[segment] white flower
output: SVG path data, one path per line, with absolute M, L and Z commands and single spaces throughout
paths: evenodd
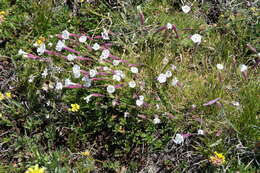
M 100 49 L 100 45 L 97 43 L 96 43 L 91 47 L 96 51 Z
M 172 80 L 171 84 L 172 86 L 176 86 L 178 84 L 178 80 L 175 76 Z
M 107 92 L 111 94 L 115 92 L 116 89 L 115 88 L 113 85 L 108 85 L 107 88 Z
M 107 49 L 103 50 L 101 55 L 100 58 L 103 59 L 107 59 L 109 57 L 110 53 L 111 52 Z
M 66 30 L 65 29 L 62 33 L 62 38 L 66 40 L 69 39 L 70 33 Z
M 124 112 L 124 116 L 126 119 L 129 115 L 129 112 Z
M 160 74 L 157 79 L 159 82 L 160 83 L 165 83 L 167 79 L 166 75 L 164 74 Z
M 45 44 L 41 44 L 37 49 L 37 53 L 40 55 L 44 54 L 45 50 L 46 50 L 46 48 Z
M 92 82 L 90 78 L 86 77 L 84 77 L 83 76 L 82 81 L 84 81 L 84 82 L 83 86 L 88 88 L 89 87 L 91 86 L 91 82 Z
M 187 13 L 192 9 L 188 6 L 186 5 L 181 7 L 183 12 L 186 13 Z
M 60 82 L 57 82 L 55 88 L 57 90 L 62 90 L 63 86 L 64 85 Z
M 112 106 L 115 106 L 119 103 L 115 100 L 112 101 Z
M 128 84 L 130 88 L 135 88 L 136 86 L 136 82 L 134 81 L 130 81 Z
M 136 74 L 137 72 L 138 74 L 138 68 L 136 67 L 131 67 L 131 72 Z
M 235 101 L 234 100 L 231 104 L 234 106 L 239 107 L 240 105 L 240 103 Z
M 62 47 L 65 47 L 65 45 L 64 41 L 59 40 L 57 44 L 55 49 L 58 51 L 60 51 L 64 48 Z
M 142 95 L 141 95 L 138 97 L 140 98 L 138 99 L 143 101 L 144 100 L 144 96 Z
M 71 80 L 67 78 L 66 80 L 65 78 L 65 87 L 69 86 L 70 85 L 75 85 L 75 83 L 71 82 Z
M 23 55 L 23 56 L 28 54 L 21 49 L 19 49 L 18 54 L 19 55 Z
M 43 78 L 46 78 L 48 74 L 48 70 L 49 69 L 45 68 L 44 72 L 41 74 Z
M 119 65 L 120 61 L 118 60 L 113 60 L 113 65 L 115 66 Z
M 80 36 L 79 38 L 79 42 L 83 43 L 86 42 L 87 38 L 86 36 Z
M 171 77 L 172 75 L 172 73 L 169 69 L 168 72 L 167 70 L 165 74 L 167 78 Z
M 241 65 L 240 66 L 240 71 L 242 72 L 247 71 L 248 67 L 244 64 L 243 64 Z
M 171 64 L 171 68 L 172 70 L 176 70 L 178 68 L 173 64 Z
M 92 95 L 89 95 L 84 98 L 83 98 L 88 104 L 90 101 L 90 97 L 91 99 Z
M 201 129 L 199 129 L 197 133 L 199 134 L 197 135 L 204 135 L 204 131 Z
M 161 123 L 161 120 L 157 117 L 155 117 L 153 120 L 154 125 L 155 124 L 157 124 Z
M 29 83 L 32 83 L 35 77 L 36 76 L 30 75 L 29 79 L 28 80 Z
M 111 70 L 109 67 L 105 66 L 103 68 L 104 71 L 108 71 Z
M 141 6 L 139 4 L 137 7 L 137 10 L 140 14 L 141 10 Z
M 76 56 L 72 54 L 69 54 L 67 57 L 68 60 L 71 61 L 75 60 L 76 58 Z
M 173 26 L 171 23 L 167 23 L 166 27 L 167 27 L 168 30 L 171 30 Z
M 80 73 L 80 66 L 76 65 L 74 65 L 73 68 L 73 73 L 75 78 L 79 78 L 81 74 Z
M 89 72 L 90 77 L 92 78 L 96 76 L 97 75 L 97 71 L 95 69 L 91 69 Z
M 105 29 L 103 29 L 103 32 L 101 34 L 103 39 L 105 40 L 109 40 L 109 34 L 108 36 L 109 31 Z
M 257 53 L 258 58 L 260 58 L 260 53 Z
M 141 106 L 143 105 L 144 101 L 139 99 L 137 100 L 136 101 L 136 105 L 140 107 Z
M 113 76 L 113 80 L 120 82 L 121 80 L 121 76 L 116 74 L 114 75 Z
M 202 37 L 202 36 L 198 34 L 195 34 L 191 36 L 191 40 L 195 43 L 201 43 Z
M 165 57 L 162 62 L 163 62 L 164 65 L 168 64 L 169 60 L 167 57 Z
M 223 64 L 217 64 L 217 69 L 219 70 L 223 70 L 224 68 Z
M 196 104 L 192 104 L 192 106 L 190 106 L 194 109 L 197 107 Z
M 184 137 L 180 134 L 176 134 L 175 139 L 173 140 L 176 144 L 180 144 L 184 142 Z
M 51 47 L 53 46 L 53 43 L 49 42 L 51 43 L 48 43 L 48 46 Z
M 115 74 L 120 76 L 121 78 L 125 78 L 125 75 L 122 70 L 115 70 Z

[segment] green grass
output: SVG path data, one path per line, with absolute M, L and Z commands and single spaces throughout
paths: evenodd
M 234 13 L 232 8 L 223 9 L 218 23 L 210 25 L 206 23 L 205 15 L 210 10 L 208 5 L 194 4 L 191 11 L 187 14 L 183 13 L 180 8 L 173 5 L 171 1 L 152 1 L 140 3 L 145 17 L 145 25 L 140 25 L 139 15 L 135 4 L 127 3 L 120 9 L 114 9 L 106 3 L 97 2 L 93 4 L 77 3 L 78 13 L 74 16 L 72 9 L 65 5 L 59 8 L 55 7 L 55 1 L 28 1 L 19 0 L 13 5 L 6 0 L 0 2 L 0 11 L 5 11 L 4 21 L 0 25 L 0 40 L 4 41 L 0 46 L 0 71 L 1 93 L 12 92 L 13 98 L 0 101 L 0 172 L 25 172 L 28 167 L 38 164 L 46 168 L 46 172 L 138 172 L 152 170 L 162 172 L 256 172 L 259 167 L 259 142 L 260 132 L 259 109 L 260 105 L 259 92 L 259 67 L 255 68 L 251 65 L 258 56 L 246 48 L 248 43 L 259 50 L 257 15 L 259 12 L 239 6 L 238 12 Z M 114 43 L 110 50 L 113 54 L 134 64 L 138 64 L 139 73 L 134 75 L 126 65 L 121 64 L 115 67 L 107 62 L 106 65 L 115 70 L 122 70 L 126 76 L 123 81 L 117 82 L 110 80 L 96 82 L 91 88 L 65 89 L 58 91 L 50 88 L 45 92 L 42 88 L 46 82 L 53 83 L 69 78 L 74 82 L 82 82 L 70 73 L 74 63 L 55 56 L 45 56 L 52 59 L 51 63 L 27 59 L 17 54 L 19 49 L 36 55 L 36 49 L 32 46 L 40 37 L 44 37 L 46 45 L 51 42 L 55 47 L 47 46 L 49 50 L 54 50 L 58 39 L 54 36 L 66 29 L 72 33 L 87 33 L 91 36 L 100 35 L 104 28 L 111 30 L 114 34 L 109 42 Z M 67 45 L 94 59 L 93 63 L 74 62 L 85 71 L 103 65 L 97 61 L 100 54 L 88 51 L 83 45 L 77 46 L 74 42 L 65 41 Z M 170 86 L 171 79 L 161 85 L 156 77 L 170 69 L 173 75 L 179 80 L 179 86 Z M 137 84 L 137 88 L 121 87 L 112 94 L 106 93 L 106 85 L 113 84 L 126 83 L 134 79 Z M 208 161 L 215 151 L 224 155 L 226 162 L 220 166 L 215 166 Z M 157 29 L 168 23 L 176 25 L 180 37 L 176 38 L 174 32 L 164 31 L 156 33 Z M 177 133 L 184 134 L 192 134 L 181 144 L 176 144 L 172 141 Z M 202 43 L 196 46 L 189 37 L 196 33 L 202 35 Z M 248 64 L 248 79 L 245 79 L 239 69 L 240 64 Z M 146 105 L 140 107 L 135 104 L 138 95 L 144 95 Z M 83 98 L 93 93 L 100 93 L 105 97 L 92 97 L 90 102 L 86 103 Z M 80 104 L 80 110 L 74 113 L 67 110 L 74 103 Z M 203 106 L 207 102 L 217 98 L 221 98 L 215 105 Z M 45 67 L 53 72 L 45 78 L 41 77 Z M 154 125 L 153 120 L 157 115 L 162 122 Z M 217 69 L 216 64 L 223 64 L 225 68 L 221 71 Z M 198 129 L 203 129 L 205 135 L 197 135 Z M 55 72 L 54 67 L 61 67 L 61 73 Z M 82 155 L 83 151 L 90 151 L 90 156 Z M 171 70 L 172 63 L 176 66 L 176 70 Z M 88 44 L 92 45 L 96 42 L 87 40 Z M 239 102 L 239 106 L 232 105 L 234 101 Z M 34 76 L 33 83 L 27 80 Z M 1 67 L 6 61 L 10 66 L 6 65 Z M 116 100 L 119 105 L 112 105 Z

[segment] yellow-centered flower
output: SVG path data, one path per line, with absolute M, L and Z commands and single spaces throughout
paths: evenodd
M 77 112 L 80 108 L 81 107 L 77 104 L 71 104 L 71 108 L 67 109 L 72 112 Z
M 24 173 L 44 173 L 45 171 L 45 169 L 44 168 L 40 168 L 38 164 L 36 165 L 31 167 L 27 169 L 28 170 Z
M 222 153 L 214 152 L 214 155 L 212 156 L 210 156 L 209 160 L 212 164 L 216 166 L 220 166 L 224 164 L 225 162 L 225 157 Z

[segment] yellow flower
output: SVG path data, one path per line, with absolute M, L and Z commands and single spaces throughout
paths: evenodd
M 11 99 L 12 97 L 12 96 L 11 92 L 6 92 L 5 94 L 6 98 L 7 98 Z
M 44 173 L 45 169 L 43 168 L 39 168 L 39 167 L 38 163 L 37 165 L 31 167 L 27 169 L 28 170 L 24 173 Z
M 87 151 L 81 152 L 81 156 L 82 155 L 86 157 L 90 156 L 90 151 L 86 150 Z
M 0 112 L 0 118 L 4 117 L 3 116 Z
M 42 45 L 45 41 L 46 39 L 43 37 L 39 37 L 39 38 L 35 43 L 36 46 L 38 46 Z
M 80 109 L 80 106 L 77 104 L 71 104 L 71 108 L 68 109 L 69 111 L 76 112 Z
M 0 11 L 0 15 L 5 15 L 7 13 L 4 11 Z
M 39 40 L 36 41 L 36 44 L 40 45 L 44 42 L 43 41 L 39 39 Z
M 212 156 L 210 156 L 209 160 L 213 165 L 218 166 L 223 165 L 225 162 L 225 157 L 222 153 L 214 152 L 214 155 Z
M 81 3 L 85 1 L 86 0 L 79 0 L 80 3 L 81 1 Z
M 5 97 L 4 96 L 0 91 L 0 101 L 4 100 Z

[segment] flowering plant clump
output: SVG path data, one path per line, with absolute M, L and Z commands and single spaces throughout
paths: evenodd
M 212 156 L 210 156 L 209 160 L 211 164 L 213 164 L 215 166 L 220 166 L 224 164 L 225 162 L 225 157 L 222 153 L 214 152 L 214 155 Z
M 91 172 L 97 162 L 98 172 L 124 171 L 121 164 L 127 165 L 127 171 L 137 172 L 141 169 L 145 172 L 149 171 L 141 164 L 140 160 L 151 160 L 151 165 L 166 165 L 154 172 L 181 172 L 184 167 L 198 172 L 202 169 L 225 169 L 233 166 L 233 153 L 228 149 L 229 145 L 239 153 L 241 147 L 233 148 L 234 144 L 245 145 L 253 142 L 256 133 L 257 106 L 256 85 L 260 81 L 255 78 L 259 56 L 258 47 L 251 54 L 242 48 L 248 40 L 253 45 L 252 33 L 247 31 L 237 32 L 229 27 L 239 27 L 235 21 L 230 26 L 222 16 L 223 23 L 212 24 L 205 21 L 204 12 L 211 13 L 211 7 L 197 8 L 199 2 L 193 3 L 182 1 L 171 4 L 167 1 L 151 1 L 144 3 L 130 1 L 123 4 L 118 16 L 118 10 L 106 10 L 109 3 L 93 0 L 79 0 L 64 4 L 68 9 L 55 10 L 54 20 L 43 11 L 41 16 L 34 13 L 37 9 L 27 12 L 26 8 L 32 8 L 25 3 L 20 17 L 8 16 L 8 21 L 0 25 L 0 31 L 4 31 L 0 39 L 0 53 L 4 50 L 9 56 L 18 52 L 18 56 L 7 61 L 0 55 L 0 83 L 2 92 L 0 92 L 0 135 L 4 138 L 3 149 L 12 152 L 8 147 L 13 141 L 18 143 L 10 146 L 17 146 L 17 154 L 3 154 L 3 158 L 16 161 L 12 157 L 20 159 L 21 151 L 27 153 L 22 159 L 29 163 L 33 160 L 46 164 L 49 172 Z M 6 63 L 13 63 L 15 67 L 19 67 L 10 77 L 18 80 L 2 82 L 2 70 Z M 231 162 L 226 164 L 225 155 L 215 152 L 205 160 L 215 166 L 205 167 L 203 154 L 217 145 L 218 149 L 228 152 Z M 28 168 L 27 172 L 37 173 L 47 171 L 37 165 Z M 49 0 L 35 3 L 35 6 L 50 2 L 50 10 L 57 5 Z M 230 135 L 233 128 L 242 133 L 248 132 L 248 135 Z M 15 16 L 15 8 L 22 6 L 17 4 L 10 8 L 11 14 Z M 19 38 L 14 41 L 9 42 L 9 34 Z M 156 159 L 145 159 L 144 152 Z M 11 28 L 11 34 L 5 31 L 4 27 Z M 93 168 L 85 168 L 91 161 Z M 19 86 L 9 86 L 18 81 Z M 43 20 L 40 24 L 34 18 Z M 20 30 L 14 30 L 18 23 Z M 137 10 L 131 7 L 138 4 Z M 43 151 L 49 154 L 38 155 Z M 7 12 L 0 12 L 5 17 Z M 249 55 L 251 61 L 246 61 Z M 129 159 L 134 163 L 128 164 Z M 244 146 L 241 150 L 248 150 Z M 15 50 L 16 45 L 21 46 Z M 162 150 L 168 152 L 156 152 Z M 23 137 L 30 141 L 26 142 Z M 20 133 L 13 132 L 13 129 Z M 15 136 L 19 136 L 17 141 Z

